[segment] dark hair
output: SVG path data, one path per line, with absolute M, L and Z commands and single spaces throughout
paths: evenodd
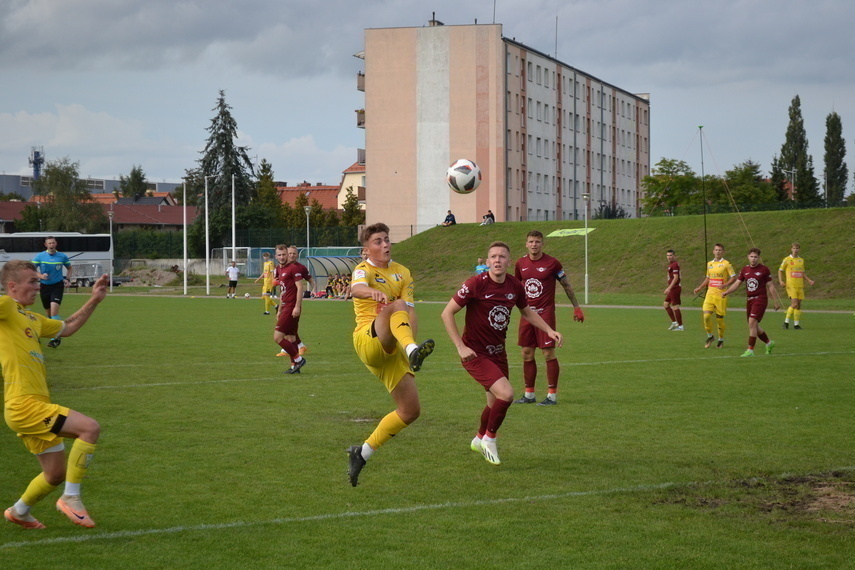
M 388 234 L 389 232 L 389 227 L 385 224 L 381 222 L 378 222 L 364 228 L 361 237 L 361 241 L 364 246 L 374 234 L 384 232 Z
M 718 243 L 714 244 L 714 247 L 722 247 L 720 248 L 725 249 L 723 245 L 721 243 Z
M 527 237 L 539 237 L 542 241 L 544 237 L 542 233 L 543 232 L 541 232 L 537 230 L 533 230 L 528 232 Z
M 675 254 L 675 251 L 672 249 L 670 249 L 665 252 L 668 253 Z
M 761 255 L 761 251 L 759 248 L 755 247 L 754 247 L 750 249 L 749 248 L 748 254 L 756 253 L 757 255 Z

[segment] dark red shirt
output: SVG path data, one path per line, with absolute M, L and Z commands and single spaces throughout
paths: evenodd
M 672 279 L 675 279 L 673 286 L 675 287 L 679 287 L 681 283 L 680 267 L 677 261 L 675 261 L 670 263 L 667 272 L 667 282 L 670 286 Z
M 453 297 L 454 301 L 459 305 L 466 308 L 465 323 L 462 341 L 477 354 L 492 355 L 504 353 L 505 341 L 512 310 L 515 306 L 521 309 L 527 305 L 525 292 L 520 281 L 510 275 L 506 275 L 504 283 L 496 283 L 490 278 L 489 273 L 482 273 L 467 279 Z
M 772 278 L 771 273 L 768 267 L 759 263 L 758 265 L 753 267 L 749 265 L 744 266 L 738 275 L 737 279 L 745 283 L 746 288 L 746 292 L 748 299 L 765 299 L 768 303 L 767 284 Z
M 523 285 L 528 304 L 534 311 L 541 315 L 546 314 L 555 314 L 555 283 L 565 275 L 561 263 L 555 258 L 543 253 L 539 260 L 531 260 L 529 256 L 524 256 L 517 261 L 515 267 L 515 276 Z
M 306 269 L 301 263 L 290 263 L 284 266 L 278 265 L 274 271 L 274 279 L 281 286 L 280 301 L 283 307 L 279 308 L 292 309 L 295 307 L 297 298 L 297 283 L 308 276 Z

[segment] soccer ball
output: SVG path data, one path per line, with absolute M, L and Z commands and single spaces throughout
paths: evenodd
M 244 298 L 249 299 L 251 297 L 250 293 L 245 293 Z
M 468 194 L 477 189 L 481 181 L 481 172 L 479 167 L 472 161 L 465 159 L 460 159 L 451 164 L 447 171 L 447 182 L 450 188 L 454 191 L 461 194 Z

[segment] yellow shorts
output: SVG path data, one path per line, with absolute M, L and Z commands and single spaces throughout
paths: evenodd
M 274 286 L 273 282 L 268 283 L 266 281 L 262 283 L 262 295 L 271 295 L 273 292 Z
M 6 402 L 4 412 L 5 421 L 10 428 L 17 432 L 18 437 L 22 438 L 24 444 L 31 453 L 37 454 L 63 442 L 63 438 L 52 431 L 60 431 L 62 425 L 69 414 L 70 409 L 60 405 L 51 403 L 48 399 L 42 396 L 31 395 L 16 398 Z
M 404 351 L 399 346 L 392 354 L 385 352 L 380 341 L 376 336 L 372 336 L 372 325 L 367 325 L 353 332 L 353 339 L 354 347 L 360 359 L 370 371 L 382 381 L 389 393 L 393 390 L 407 373 L 413 373 L 410 368 L 408 359 Z
M 789 284 L 786 288 L 788 298 L 793 299 L 804 300 L 804 287 L 789 286 Z
M 717 315 L 722 317 L 726 315 L 728 297 L 712 296 L 707 295 L 704 300 L 703 307 L 703 312 L 713 312 Z

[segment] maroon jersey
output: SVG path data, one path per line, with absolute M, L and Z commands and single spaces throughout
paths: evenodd
M 681 283 L 680 267 L 677 261 L 675 261 L 670 263 L 667 272 L 667 282 L 669 285 L 672 283 L 672 279 L 674 280 L 673 287 L 680 287 Z
M 738 275 L 737 279 L 745 283 L 746 287 L 747 299 L 761 299 L 768 302 L 768 298 L 766 285 L 772 279 L 770 269 L 763 264 L 759 264 L 753 267 L 749 265 L 744 266 Z
M 529 256 L 524 256 L 517 261 L 515 267 L 515 277 L 523 284 L 528 304 L 533 310 L 542 316 L 555 314 L 555 283 L 565 276 L 561 263 L 553 257 L 543 253 L 539 260 L 531 260 Z
M 490 277 L 489 273 L 482 273 L 467 279 L 453 297 L 454 301 L 459 305 L 466 308 L 465 324 L 462 341 L 477 354 L 490 356 L 504 353 L 506 334 L 510 322 L 511 310 L 515 306 L 521 309 L 527 305 L 524 289 L 520 281 L 510 275 L 506 275 L 504 283 L 496 283 Z
M 281 304 L 280 313 L 283 308 L 288 309 L 292 309 L 296 306 L 297 294 L 297 283 L 308 276 L 306 269 L 301 263 L 291 263 L 284 266 L 278 265 L 274 271 L 274 280 L 279 283 L 281 288 L 280 299 Z

